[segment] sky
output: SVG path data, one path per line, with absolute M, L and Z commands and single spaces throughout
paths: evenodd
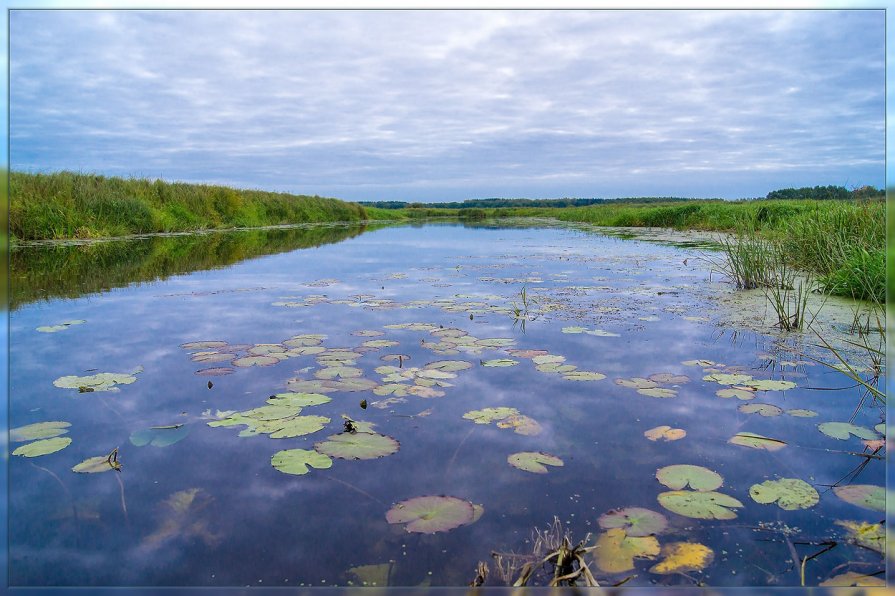
M 885 184 L 885 14 L 882 10 L 694 11 L 243 11 L 15 10 L 10 13 L 9 164 L 14 171 L 67 170 L 218 184 L 359 200 L 448 201 L 492 197 L 615 197 L 632 196 L 757 197 L 779 188 L 833 184 L 850 187 Z

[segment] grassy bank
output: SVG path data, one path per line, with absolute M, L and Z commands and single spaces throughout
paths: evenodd
M 359 205 L 334 199 L 251 190 L 241 190 L 218 186 L 167 182 L 133 178 L 129 179 L 63 172 L 44 174 L 10 172 L 9 231 L 15 239 L 26 240 L 104 237 L 143 233 L 258 226 L 310 222 L 358 221 L 368 219 L 367 211 Z

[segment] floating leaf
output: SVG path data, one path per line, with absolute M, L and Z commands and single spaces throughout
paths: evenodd
M 728 443 L 756 449 L 762 449 L 770 451 L 775 451 L 783 448 L 786 444 L 784 441 L 752 433 L 739 432 L 735 436 L 728 440 Z
M 407 402 L 407 399 L 400 397 L 391 397 L 386 399 L 373 402 L 370 405 L 375 408 L 380 409 L 384 409 L 394 405 Z
M 634 569 L 634 558 L 640 558 L 653 559 L 661 551 L 656 537 L 650 536 L 635 537 L 626 535 L 625 530 L 621 528 L 612 528 L 601 534 L 597 540 L 593 551 L 597 567 L 607 573 L 619 573 Z
M 664 388 L 647 388 L 645 389 L 638 389 L 637 393 L 648 396 L 656 398 L 668 398 L 673 397 L 677 395 L 677 391 L 672 389 Z
M 445 392 L 426 386 L 415 385 L 407 388 L 407 393 L 424 398 L 430 398 L 441 397 L 445 395 Z
M 518 415 L 519 411 L 515 408 L 505 407 L 493 407 L 470 411 L 464 414 L 463 418 L 471 420 L 477 424 L 488 424 L 495 421 L 504 419 L 514 415 Z
M 471 362 L 460 360 L 443 360 L 427 363 L 423 368 L 429 370 L 439 370 L 447 372 L 456 372 L 468 369 L 472 367 Z
M 886 432 L 886 424 L 884 423 L 880 423 L 875 426 L 874 429 L 875 430 L 882 435 L 885 436 Z
M 194 374 L 201 376 L 222 376 L 231 374 L 235 372 L 235 369 L 228 367 L 214 367 L 210 368 L 197 370 Z
M 552 364 L 562 363 L 565 362 L 565 357 L 560 355 L 545 354 L 532 357 L 532 361 L 535 365 Z
M 700 359 L 696 359 L 698 360 L 693 360 L 683 361 L 682 364 L 688 366 L 710 367 L 715 365 L 716 363 L 710 360 Z
M 385 587 L 389 585 L 388 579 L 395 562 L 390 562 L 374 565 L 365 565 L 353 567 L 348 569 L 348 573 L 354 576 L 364 587 Z
M 131 384 L 137 380 L 134 375 L 139 371 L 135 371 L 131 373 L 99 373 L 94 375 L 84 376 L 63 376 L 53 381 L 54 386 L 62 388 L 77 389 L 82 392 L 105 391 L 118 391 L 117 385 Z
M 686 436 L 686 431 L 682 429 L 677 429 L 666 425 L 662 425 L 648 430 L 643 433 L 645 437 L 652 441 L 664 440 L 667 441 L 679 440 Z
M 331 422 L 330 418 L 323 416 L 315 416 L 297 416 L 278 421 L 275 429 L 269 431 L 269 436 L 274 439 L 295 437 L 307 435 L 322 430 L 325 426 Z
M 315 376 L 316 378 L 329 380 L 338 379 L 355 378 L 363 375 L 363 371 L 357 368 L 345 366 L 330 366 L 316 371 Z
M 837 497 L 847 502 L 860 507 L 883 512 L 886 510 L 886 496 L 884 487 L 870 485 L 850 485 L 846 486 L 837 486 L 832 488 Z
M 530 359 L 539 356 L 547 355 L 548 351 L 544 350 L 530 349 L 510 349 L 505 350 L 514 357 Z
M 876 432 L 867 428 L 844 422 L 827 422 L 818 425 L 818 430 L 829 437 L 841 440 L 845 440 L 849 438 L 850 434 L 863 439 L 874 440 L 879 438 Z
M 577 370 L 563 374 L 563 378 L 570 381 L 598 381 L 606 378 L 605 375 L 597 372 Z
M 177 443 L 188 435 L 191 429 L 188 425 L 172 425 L 168 427 L 153 427 L 133 432 L 128 439 L 133 445 L 138 446 L 152 445 L 158 447 L 165 447 Z
M 732 385 L 745 384 L 746 382 L 753 381 L 752 375 L 723 373 L 713 373 L 704 376 L 703 380 L 708 381 L 712 381 L 722 385 Z M 754 384 L 750 383 L 748 384 L 754 387 Z
M 273 356 L 263 355 L 255 355 L 235 359 L 232 363 L 235 366 L 240 367 L 263 366 L 270 366 L 278 363 L 281 360 Z
M 870 524 L 865 522 L 845 521 L 835 521 L 834 523 L 847 529 L 850 539 L 860 546 L 885 554 L 886 538 L 885 530 L 882 523 Z
M 28 457 L 37 457 L 57 452 L 65 448 L 73 441 L 67 437 L 56 437 L 52 438 L 44 439 L 23 445 L 14 450 L 12 454 L 17 456 Z
M 12 442 L 21 442 L 54 437 L 68 433 L 67 428 L 71 426 L 70 423 L 62 421 L 49 421 L 45 422 L 36 423 L 14 428 L 9 431 L 9 440 Z
M 814 417 L 818 416 L 818 413 L 812 410 L 802 409 L 789 409 L 791 410 L 786 410 L 786 414 L 796 417 Z
M 493 348 L 497 348 L 506 347 L 512 345 L 516 340 L 509 338 L 488 338 L 476 340 L 475 344 L 478 346 Z
M 384 335 L 384 332 L 376 330 L 358 330 L 353 332 L 350 334 L 354 336 L 367 337 L 375 337 Z
M 555 373 L 566 374 L 576 370 L 577 366 L 558 363 L 548 363 L 546 364 L 541 364 L 536 366 L 536 369 L 541 372 L 548 373 Z
M 445 532 L 470 523 L 475 515 L 475 509 L 472 503 L 455 497 L 447 496 L 420 496 L 397 503 L 386 514 L 387 521 L 391 524 L 404 523 L 406 531 L 431 534 L 438 532 Z
M 870 575 L 861 574 L 853 571 L 850 571 L 833 577 L 818 584 L 823 587 L 885 587 L 886 584 L 883 578 Z
M 743 384 L 745 384 L 757 391 L 783 391 L 797 387 L 795 383 L 789 381 L 775 380 L 759 380 L 753 379 Z
M 395 361 L 402 362 L 407 361 L 412 359 L 409 355 L 401 354 L 389 354 L 387 355 L 381 356 L 380 360 L 385 361 Z
M 480 362 L 483 367 L 508 367 L 517 365 L 518 361 L 510 359 L 494 359 L 492 360 L 484 360 Z
M 641 537 L 661 533 L 667 526 L 667 518 L 660 513 L 645 508 L 635 507 L 611 510 L 601 516 L 598 520 L 599 525 L 604 529 L 621 528 L 628 537 Z
M 569 334 L 579 334 L 583 333 L 587 330 L 585 327 L 575 326 L 569 326 L 561 328 L 562 333 Z
M 267 403 L 275 405 L 280 405 L 294 407 L 301 407 L 319 405 L 331 402 L 332 398 L 322 394 L 312 393 L 285 392 L 276 394 L 267 399 Z
M 750 404 L 743 404 L 738 407 L 738 410 L 743 413 L 750 414 L 756 413 L 764 417 L 772 417 L 781 415 L 784 411 L 782 409 L 772 404 L 756 403 Z
M 191 359 L 191 361 L 208 363 L 221 362 L 230 362 L 235 358 L 235 354 L 220 352 L 213 353 L 196 353 Z
M 376 387 L 373 389 L 373 393 L 380 396 L 392 395 L 401 396 L 408 394 L 408 386 L 400 383 L 387 383 Z
M 69 328 L 69 326 L 82 324 L 86 322 L 85 320 L 71 320 L 62 323 L 50 326 L 41 326 L 36 328 L 37 332 L 51 333 L 61 331 Z
M 78 473 L 100 473 L 109 471 L 115 469 L 111 463 L 109 455 L 102 455 L 104 456 L 99 456 L 87 458 L 82 462 L 72 467 L 72 471 Z
M 625 387 L 637 389 L 647 389 L 654 388 L 658 386 L 657 382 L 644 378 L 635 377 L 630 379 L 616 379 L 615 384 Z
M 360 344 L 364 347 L 378 349 L 395 346 L 399 344 L 399 342 L 392 340 L 369 340 Z
M 674 490 L 681 490 L 688 486 L 694 490 L 702 492 L 712 491 L 720 487 L 724 483 L 721 475 L 704 467 L 686 464 L 677 464 L 664 467 L 657 470 L 656 477 L 660 483 Z
M 198 341 L 196 342 L 190 342 L 182 344 L 180 347 L 187 350 L 203 350 L 211 348 L 220 348 L 228 345 L 227 342 L 221 341 Z
M 688 383 L 691 379 L 685 375 L 679 375 L 671 373 L 657 373 L 649 376 L 649 380 L 664 384 L 681 384 Z
M 734 519 L 738 516 L 731 508 L 743 507 L 742 503 L 738 500 L 725 494 L 712 491 L 705 492 L 674 490 L 658 494 L 658 501 L 662 506 L 671 511 L 687 517 L 702 519 L 714 519 L 723 520 Z
M 753 500 L 761 504 L 769 504 L 776 501 L 780 508 L 786 510 L 807 509 L 819 503 L 819 494 L 811 485 L 799 479 L 791 478 L 782 478 L 777 480 L 770 480 L 751 486 L 749 493 Z
M 529 436 L 540 434 L 542 429 L 539 423 L 535 420 L 527 416 L 519 414 L 515 414 L 497 422 L 498 428 L 513 428 L 514 432 L 518 434 Z
M 663 560 L 652 567 L 649 572 L 659 574 L 666 574 L 699 571 L 710 565 L 714 558 L 714 551 L 707 546 L 697 543 L 675 542 L 662 546 L 662 552 Z
M 287 388 L 296 392 L 327 393 L 344 391 L 347 392 L 354 392 L 371 390 L 377 386 L 376 382 L 369 379 L 361 378 L 348 378 L 350 379 L 332 380 L 325 380 L 317 379 L 313 380 L 291 379 L 287 382 Z
M 271 465 L 281 472 L 296 475 L 303 475 L 309 472 L 309 466 L 318 469 L 326 469 L 332 467 L 332 458 L 313 450 L 297 449 L 280 450 L 271 457 Z
M 393 454 L 399 450 L 399 442 L 391 437 L 384 435 L 359 431 L 354 433 L 345 432 L 330 436 L 327 440 L 315 444 L 315 449 L 319 452 L 336 458 L 361 460 L 374 459 Z
M 556 466 L 564 466 L 563 462 L 559 457 L 542 452 L 519 452 L 509 455 L 507 460 L 510 465 L 524 471 L 542 474 L 549 472 L 545 465 Z
M 751 400 L 755 398 L 754 392 L 741 388 L 728 388 L 716 391 L 716 396 L 723 398 L 736 398 L 740 400 Z

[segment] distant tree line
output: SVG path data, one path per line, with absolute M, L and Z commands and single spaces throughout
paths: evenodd
M 842 186 L 822 186 L 795 188 L 789 188 L 772 191 L 767 194 L 767 199 L 800 199 L 823 200 L 839 200 L 858 199 L 881 198 L 885 197 L 885 191 L 871 186 L 863 186 L 850 191 Z
M 379 201 L 359 202 L 360 205 L 387 209 L 418 208 L 436 208 L 453 209 L 521 207 L 553 207 L 557 208 L 586 206 L 590 205 L 608 203 L 658 203 L 688 201 L 695 200 L 690 198 L 674 197 L 627 197 L 615 199 L 593 198 L 530 199 L 519 198 L 513 199 L 497 198 L 471 199 L 460 202 L 448 202 L 430 203 L 391 201 Z

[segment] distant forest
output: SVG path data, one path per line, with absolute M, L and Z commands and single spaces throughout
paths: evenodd
M 460 202 L 425 203 L 396 201 L 358 201 L 360 205 L 388 209 L 419 208 L 444 208 L 448 209 L 522 207 L 577 207 L 609 203 L 613 204 L 628 203 L 642 204 L 647 203 L 661 203 L 691 201 L 695 200 L 716 201 L 723 199 L 696 199 L 684 197 L 627 197 L 614 199 L 598 198 L 527 199 L 523 198 L 510 199 L 502 198 L 470 199 Z M 885 198 L 885 191 L 871 186 L 865 186 L 852 190 L 839 186 L 822 186 L 782 189 L 769 192 L 764 199 L 774 200 L 785 199 L 843 200 L 852 199 Z

